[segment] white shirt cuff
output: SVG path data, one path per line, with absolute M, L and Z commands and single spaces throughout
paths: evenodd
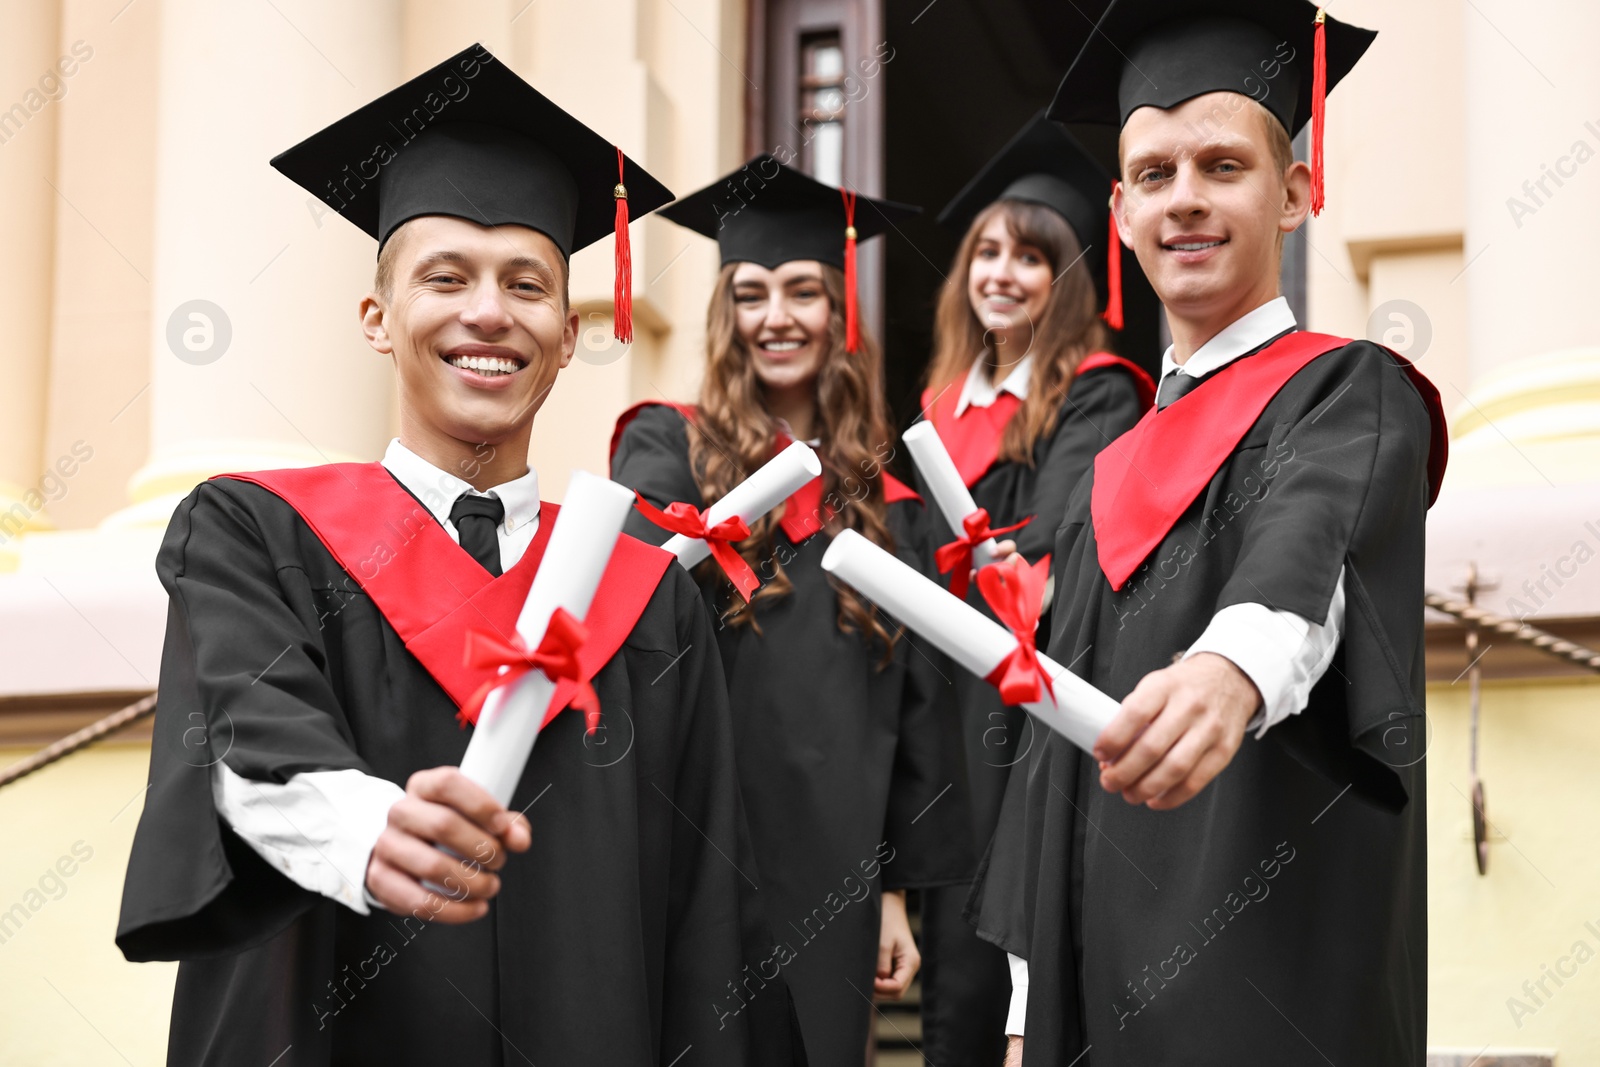
M 1012 992 L 1005 1030 L 1008 1036 L 1023 1036 L 1026 1011 L 1029 976 L 1028 961 L 1020 957 L 1007 953 L 1011 976 Z
M 238 836 L 275 868 L 301 887 L 336 900 L 364 916 L 376 902 L 365 890 L 365 873 L 374 845 L 387 824 L 388 809 L 405 794 L 399 785 L 352 769 L 299 773 L 283 784 L 244 779 L 220 761 L 213 765 L 212 790 L 215 807 Z
M 1256 730 L 1257 739 L 1271 726 L 1305 709 L 1311 690 L 1330 665 L 1341 638 L 1345 608 L 1344 573 L 1342 568 L 1323 624 L 1316 624 L 1292 612 L 1275 610 L 1258 603 L 1235 604 L 1218 611 L 1200 638 L 1186 652 L 1184 658 L 1206 651 L 1226 657 L 1254 683 L 1263 701 L 1247 728 Z

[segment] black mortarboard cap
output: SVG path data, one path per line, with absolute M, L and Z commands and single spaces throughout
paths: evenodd
M 719 242 L 722 264 L 750 261 L 771 269 L 796 259 L 816 260 L 843 268 L 845 261 L 847 218 L 846 199 L 839 188 L 822 183 L 764 153 L 701 189 L 687 195 L 660 211 L 661 216 Z M 921 208 L 857 195 L 853 223 L 858 241 L 874 237 L 921 212 Z
M 718 241 L 722 266 L 735 262 L 753 262 L 770 269 L 794 260 L 816 260 L 845 270 L 849 348 L 855 352 L 858 338 L 854 270 L 856 242 L 873 238 L 921 212 L 920 207 L 867 197 L 819 182 L 768 154 L 762 154 L 707 186 L 680 199 L 660 212 L 664 218 Z
M 1293 135 L 1313 118 L 1314 208 L 1321 208 L 1321 128 L 1324 96 L 1355 66 L 1375 38 L 1376 32 L 1337 21 L 1308 0 L 1112 0 L 1064 77 L 1048 113 L 1056 121 L 1123 125 L 1139 106 L 1169 109 L 1205 93 L 1228 90 L 1257 100 Z
M 1107 299 L 1107 261 L 1109 225 L 1109 198 L 1114 180 L 1062 126 L 1049 120 L 1042 111 L 1025 125 L 942 210 L 938 222 L 964 231 L 985 208 L 999 200 L 1013 200 L 1045 205 L 1061 215 L 1072 229 L 1086 255 L 1103 307 Z
M 565 256 L 614 233 L 618 238 L 617 330 L 631 340 L 631 288 L 627 222 L 672 200 L 670 191 L 606 140 L 529 85 L 478 43 L 360 108 L 272 159 L 271 165 L 383 244 L 402 223 L 424 215 L 449 215 L 485 225 L 520 224 L 547 235 Z

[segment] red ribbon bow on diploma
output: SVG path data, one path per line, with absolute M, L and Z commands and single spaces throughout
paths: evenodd
M 747 603 L 760 583 L 752 567 L 738 552 L 733 544 L 751 536 L 746 521 L 734 516 L 707 527 L 705 514 L 686 502 L 674 502 L 664 511 L 653 506 L 636 491 L 636 507 L 651 523 L 674 533 L 706 541 L 712 556 Z
M 979 570 L 977 580 L 980 591 L 998 619 L 1009 628 L 1019 645 L 984 679 L 996 687 L 1007 705 L 1019 705 L 1039 701 L 1042 689 L 1054 699 L 1052 681 L 1039 660 L 1036 644 L 1036 634 L 1050 562 L 1049 555 L 1030 567 L 1021 556 L 1014 556 L 1003 563 L 990 565 Z
M 584 712 L 587 732 L 591 734 L 598 728 L 600 716 L 598 696 L 591 684 L 582 677 L 576 653 L 589 636 L 586 627 L 564 608 L 556 608 L 538 648 L 531 651 L 519 633 L 507 640 L 495 632 L 479 629 L 468 630 L 463 658 L 467 667 L 497 670 L 502 667 L 510 668 L 504 673 L 499 673 L 477 689 L 458 715 L 464 723 L 476 723 L 489 693 L 497 687 L 511 685 L 531 670 L 540 669 L 553 682 L 569 679 L 577 683 L 577 691 L 570 704 Z
M 998 529 L 991 529 L 989 525 L 990 517 L 986 509 L 979 507 L 963 518 L 963 534 L 953 541 L 936 549 L 936 565 L 941 574 L 953 572 L 949 592 L 964 600 L 968 589 L 974 548 L 988 538 L 1018 530 L 1032 521 L 1033 516 L 1028 516 L 1018 523 Z

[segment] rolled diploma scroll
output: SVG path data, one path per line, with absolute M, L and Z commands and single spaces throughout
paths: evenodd
M 963 601 L 951 597 L 945 589 L 855 531 L 847 529 L 836 536 L 822 559 L 822 569 L 837 576 L 979 678 L 990 675 L 1019 643 L 1007 629 Z M 1056 700 L 1042 692 L 1040 701 L 1024 705 L 1028 712 L 1086 752 L 1119 709 L 1119 703 L 1041 653 L 1038 660 L 1052 680 Z
M 796 440 L 708 508 L 705 520 L 710 527 L 734 515 L 750 523 L 784 502 L 790 495 L 821 474 L 821 462 L 813 450 Z M 706 541 L 678 534 L 669 539 L 662 547 L 675 555 L 685 568 L 692 568 L 708 557 L 710 552 Z
M 613 482 L 583 471 L 575 472 L 517 623 L 518 633 L 530 648 L 538 648 L 555 608 L 564 608 L 579 620 L 584 619 L 635 497 L 631 491 Z M 493 690 L 485 702 L 460 767 L 462 773 L 485 788 L 503 806 L 508 806 L 530 754 L 556 686 L 541 670 L 529 670 L 512 687 Z
M 924 420 L 909 427 L 902 436 L 911 454 L 916 467 L 940 511 L 954 534 L 959 537 L 965 535 L 963 520 L 978 508 L 931 422 Z M 974 546 L 972 556 L 974 570 L 993 563 L 996 553 L 996 541 L 991 537 Z

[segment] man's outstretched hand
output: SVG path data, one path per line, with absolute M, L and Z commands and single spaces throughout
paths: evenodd
M 1193 798 L 1228 765 L 1241 744 L 1246 726 L 1261 703 L 1261 695 L 1251 680 L 1228 659 L 1213 653 L 1199 653 L 1172 666 L 1147 674 L 1122 702 L 1121 709 L 1096 740 L 1093 752 L 1101 767 L 1101 786 L 1108 791 L 1121 793 L 1126 801 L 1159 810 L 1173 809 Z
M 464 776 L 457 767 L 443 766 L 417 772 L 408 779 L 405 796 L 390 807 L 387 826 L 378 838 L 367 867 L 366 886 L 371 895 L 388 911 L 453 924 L 477 920 L 487 913 L 489 900 L 501 889 L 497 873 L 504 865 L 508 851 L 523 852 L 531 846 L 531 828 L 525 816 L 505 809 L 479 785 Z M 425 881 L 444 889 L 443 894 L 421 884 Z M 440 846 L 455 853 L 454 857 L 440 850 Z

